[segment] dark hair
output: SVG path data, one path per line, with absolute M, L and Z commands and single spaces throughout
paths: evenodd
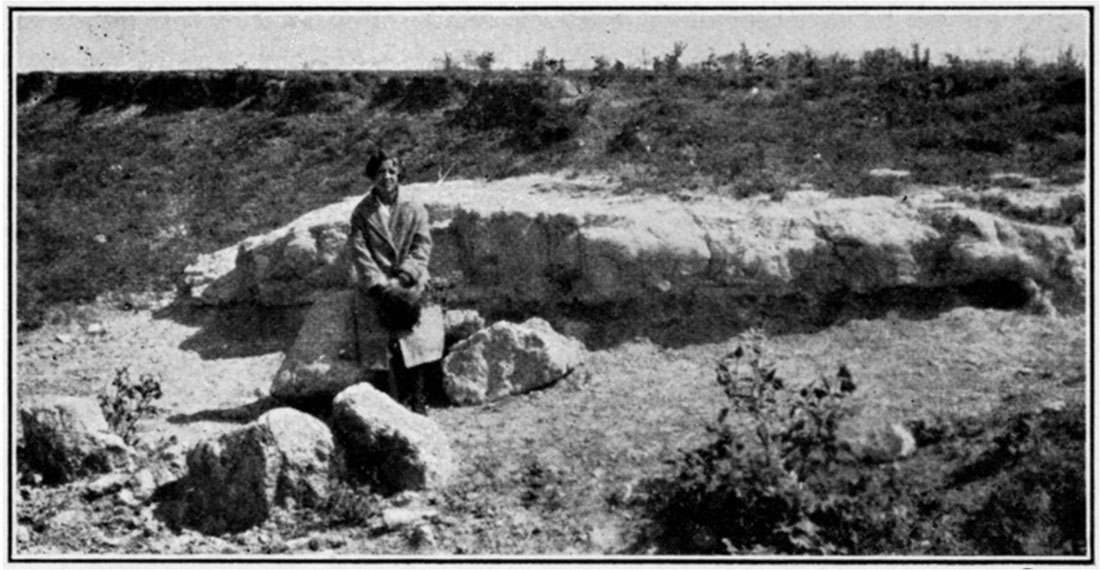
M 392 159 L 397 163 L 399 170 L 403 171 L 403 165 L 399 156 L 395 153 L 389 153 L 385 150 L 381 149 L 377 149 L 370 154 L 364 172 L 369 179 L 374 179 L 385 161 Z

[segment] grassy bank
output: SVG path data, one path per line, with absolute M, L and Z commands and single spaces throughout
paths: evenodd
M 17 193 L 18 315 L 22 326 L 37 327 L 58 304 L 84 301 L 106 293 L 173 288 L 179 271 L 195 256 L 276 227 L 308 210 L 365 190 L 361 173 L 363 153 L 381 141 L 405 151 L 410 181 L 505 176 L 564 169 L 619 173 L 625 189 L 642 192 L 675 192 L 686 187 L 741 197 L 765 192 L 777 197 L 806 183 L 842 195 L 891 194 L 900 186 L 868 175 L 872 168 L 906 169 L 914 182 L 984 184 L 992 172 L 1012 170 L 1067 183 L 1081 179 L 1086 130 L 1084 70 L 1068 54 L 1055 64 L 972 62 L 950 59 L 946 65 L 930 65 L 928 59 L 879 49 L 856 61 L 804 53 L 771 58 L 734 53 L 688 70 L 666 57 L 648 70 L 599 65 L 592 71 L 395 73 L 235 71 L 151 74 L 28 74 L 17 77 Z

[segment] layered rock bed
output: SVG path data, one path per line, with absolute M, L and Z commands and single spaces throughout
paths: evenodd
M 620 195 L 606 179 L 533 176 L 497 181 L 462 181 L 407 185 L 405 192 L 428 207 L 434 244 L 431 270 L 449 307 L 472 307 L 487 315 L 522 319 L 537 314 L 566 329 L 573 325 L 559 315 L 581 321 L 574 332 L 581 337 L 606 320 L 649 314 L 653 326 L 671 314 L 714 318 L 717 312 L 735 328 L 761 320 L 761 314 L 744 315 L 744 307 L 796 307 L 798 319 L 821 319 L 837 302 L 891 304 L 890 296 L 958 298 L 958 304 L 1079 312 L 1084 306 L 1087 255 L 1078 222 L 1083 220 L 1084 189 L 985 191 L 918 189 L 896 197 L 835 198 L 816 190 L 789 192 L 780 201 L 766 196 L 741 200 L 683 193 L 675 196 Z M 250 302 L 278 306 L 310 303 L 349 283 L 343 250 L 351 211 L 360 198 L 356 196 L 304 215 L 282 227 L 205 256 L 187 269 L 185 279 L 192 299 L 216 305 Z M 1043 224 L 981 209 L 982 204 L 996 204 L 998 211 L 1024 212 Z

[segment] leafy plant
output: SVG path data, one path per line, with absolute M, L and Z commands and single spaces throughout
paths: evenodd
M 141 374 L 135 382 L 131 377 L 127 366 L 117 370 L 115 378 L 111 385 L 111 392 L 98 395 L 99 402 L 109 425 L 113 431 L 120 435 L 127 444 L 135 443 L 136 423 L 143 418 L 155 415 L 156 411 L 154 402 L 162 397 L 161 376 L 151 374 Z
M 716 419 L 706 427 L 711 442 L 671 460 L 671 475 L 649 481 L 642 505 L 649 521 L 638 544 L 674 553 L 803 554 L 1083 554 L 1086 548 L 1085 437 L 1085 414 L 1081 405 L 1039 412 L 1008 408 L 983 418 L 958 418 L 959 425 L 976 422 L 985 427 L 983 441 L 956 435 L 929 439 L 926 428 L 917 431 L 933 452 L 902 462 L 875 463 L 839 435 L 840 424 L 852 412 L 845 400 L 857 389 L 850 373 L 842 364 L 836 374 L 796 388 L 778 376 L 763 347 L 763 335 L 750 330 L 718 365 L 717 380 L 727 398 Z
M 520 496 L 522 504 L 529 508 L 538 505 L 549 511 L 558 510 L 564 506 L 564 498 L 560 473 L 551 466 L 545 465 L 538 461 L 531 461 L 524 467 L 521 477 L 523 488 Z
M 863 465 L 849 445 L 838 436 L 840 421 L 851 413 L 844 400 L 856 389 L 850 373 L 842 364 L 834 378 L 822 377 L 796 390 L 789 388 L 767 358 L 762 345 L 763 335 L 754 331 L 742 335 L 742 343 L 719 363 L 717 379 L 727 399 L 716 420 L 706 428 L 713 442 L 673 460 L 674 476 L 659 482 L 647 505 L 654 522 L 653 539 L 661 547 L 672 552 L 833 554 L 889 550 L 899 537 L 908 535 L 912 521 L 905 500 L 882 501 L 882 490 L 894 484 L 891 471 Z
M 1084 554 L 1087 550 L 1085 460 L 1085 416 L 1083 406 L 1076 406 L 1065 410 L 1019 415 L 1009 420 L 987 449 L 972 461 L 953 472 L 950 485 L 957 488 L 973 479 L 989 478 L 991 485 L 979 507 L 969 509 L 960 531 L 980 551 L 1004 554 L 1046 555 L 1057 554 Z
M 318 509 L 328 524 L 335 526 L 365 526 L 370 523 L 372 518 L 379 516 L 381 511 L 379 496 L 372 493 L 369 486 L 356 486 L 341 482 L 330 494 L 324 503 Z

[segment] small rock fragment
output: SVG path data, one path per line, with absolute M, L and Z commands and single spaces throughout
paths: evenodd
M 438 516 L 439 512 L 435 509 L 427 508 L 392 508 L 383 510 L 382 515 L 383 522 L 386 527 L 392 529 L 413 524 L 428 519 Z
M 114 498 L 120 504 L 133 507 L 141 504 L 141 501 L 136 498 L 132 490 L 128 489 L 121 489 Z
M 85 488 L 85 498 L 89 500 L 93 500 L 108 494 L 112 494 L 120 490 L 124 485 L 128 479 L 128 475 L 124 473 L 111 473 L 100 477 L 89 483 Z
M 75 509 L 67 509 L 60 512 L 51 518 L 48 525 L 55 528 L 68 526 L 79 525 L 86 523 L 88 518 L 87 514 L 83 510 Z
M 1046 399 L 1041 404 L 1042 411 L 1059 412 L 1065 410 L 1067 405 L 1065 401 L 1056 399 Z
M 134 496 L 141 499 L 145 499 L 151 496 L 155 491 L 157 487 L 156 479 L 153 473 L 148 469 L 143 469 L 134 474 L 130 481 L 133 491 Z

